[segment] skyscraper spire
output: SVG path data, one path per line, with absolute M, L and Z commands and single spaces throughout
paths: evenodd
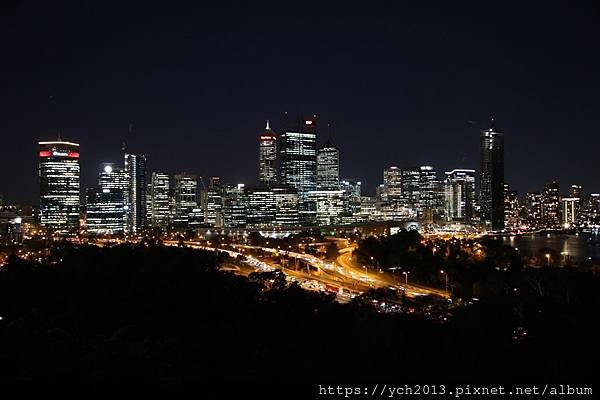
M 266 129 L 265 127 L 266 130 L 270 130 L 269 121 L 268 119 L 266 122 Z

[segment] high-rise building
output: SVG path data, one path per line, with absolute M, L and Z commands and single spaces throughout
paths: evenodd
M 318 190 L 309 192 L 309 198 L 316 206 L 316 223 L 319 225 L 336 225 L 342 223 L 342 219 L 348 207 L 346 193 L 342 190 Z
M 556 228 L 560 226 L 560 199 L 559 186 L 556 181 L 553 181 L 546 185 L 544 191 L 542 198 L 542 215 L 543 223 L 546 228 Z
M 205 217 L 205 224 L 218 227 L 223 227 L 223 198 L 220 177 L 216 176 L 211 176 L 209 182 L 209 186 L 206 192 L 205 198 L 203 206 Z
M 261 186 L 271 186 L 277 183 L 277 137 L 274 131 L 269 127 L 269 121 L 267 121 L 265 131 L 260 135 L 259 150 L 259 182 Z
M 418 210 L 418 217 L 423 218 L 423 220 L 431 223 L 442 215 L 443 193 L 441 183 L 434 168 L 430 166 L 421 166 L 419 169 L 419 187 Z
M 179 174 L 175 176 L 175 208 L 174 225 L 179 228 L 189 228 L 190 216 L 198 207 L 198 179 L 196 175 L 188 174 Z
M 471 169 L 455 169 L 446 173 L 446 178 L 444 181 L 444 189 L 445 205 L 444 218 L 449 221 L 457 221 L 470 222 L 473 220 L 474 212 L 475 188 L 475 170 Z
M 491 230 L 495 231 L 504 229 L 504 134 L 495 128 L 493 118 L 490 129 L 481 130 L 480 139 L 480 215 L 483 226 L 487 230 Z
M 153 172 L 151 182 L 150 200 L 151 208 L 151 226 L 155 228 L 167 229 L 171 223 L 172 211 L 170 201 L 170 180 L 168 174 L 157 172 Z
M 117 234 L 124 233 L 127 228 L 127 205 L 126 200 L 129 187 L 129 181 L 125 172 L 121 169 L 114 168 L 113 164 L 104 164 L 101 172 L 98 177 L 98 184 L 96 188 L 86 190 L 86 218 L 87 232 L 95 234 Z
M 347 197 L 349 210 L 353 215 L 359 214 L 361 210 L 362 183 L 354 179 L 350 179 L 346 178 L 341 180 L 340 188 L 345 191 L 345 196 Z
M 518 229 L 520 225 L 520 221 L 518 196 L 518 192 L 515 190 L 511 190 L 509 184 L 505 183 L 504 186 L 504 206 L 505 224 L 505 228 L 510 229 Z
M 22 240 L 22 218 L 16 206 L 8 206 L 0 204 L 0 246 L 12 246 L 21 244 Z
M 320 148 L 317 153 L 317 190 L 340 190 L 339 169 L 339 151 L 335 145 L 328 139 Z
M 582 199 L 583 195 L 583 189 L 581 185 L 574 184 L 570 186 L 569 197 L 573 198 L 577 198 Z
M 383 177 L 383 189 L 380 196 L 382 201 L 388 201 L 392 202 L 401 200 L 402 192 L 402 172 L 399 167 L 395 166 L 391 166 L 384 170 Z
M 128 231 L 132 233 L 138 232 L 145 228 L 147 223 L 146 219 L 147 215 L 147 203 L 146 199 L 147 189 L 146 170 L 147 156 L 143 154 L 130 153 L 125 150 L 124 157 L 124 168 L 129 180 L 128 209 L 129 216 Z
M 285 128 L 284 132 L 280 135 L 280 146 L 279 150 L 280 160 L 280 181 L 284 184 L 296 189 L 298 193 L 300 218 L 303 224 L 310 224 L 313 222 L 315 213 L 314 204 L 311 204 L 308 198 L 308 192 L 316 190 L 317 184 L 316 116 L 308 118 L 300 117 L 294 120 L 288 119 L 286 114 Z
M 269 227 L 275 225 L 276 205 L 275 192 L 270 188 L 262 188 L 247 189 L 248 208 L 247 219 L 247 226 L 256 228 Z
M 525 209 L 526 211 L 526 216 L 525 218 L 530 229 L 536 229 L 542 227 L 543 222 L 542 213 L 542 194 L 539 192 L 528 192 L 525 199 L 526 205 Z
M 247 223 L 247 214 L 248 208 L 247 197 L 245 191 L 245 184 L 239 184 L 235 186 L 231 185 L 227 185 L 223 187 L 223 226 L 231 228 L 241 227 L 245 227 Z
M 580 201 L 579 197 L 566 197 L 561 199 L 562 205 L 562 223 L 564 228 L 569 228 L 573 227 L 577 224 L 578 220 L 578 206 Z
M 285 187 L 276 187 L 271 190 L 274 192 L 276 206 L 275 225 L 279 227 L 295 227 L 300 224 L 300 220 L 298 208 L 298 195 L 296 189 Z
M 80 199 L 80 185 L 79 144 L 58 140 L 56 141 L 39 142 L 39 172 L 40 194 L 40 222 L 42 226 L 62 232 L 79 227 Z
M 401 188 L 403 205 L 408 208 L 415 210 L 420 210 L 420 202 L 419 202 L 421 183 L 421 169 L 418 167 L 410 167 L 402 169 L 402 179 Z
M 585 199 L 582 203 L 579 215 L 580 225 L 586 228 L 596 229 L 595 230 L 597 233 L 600 228 L 600 193 L 590 193 Z

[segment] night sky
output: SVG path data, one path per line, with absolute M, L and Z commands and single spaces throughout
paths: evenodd
M 322 5 L 297 2 L 286 5 L 247 8 L 238 3 L 224 2 L 222 8 L 212 9 L 201 3 L 108 3 L 84 4 L 18 2 L 1 6 L 0 29 L 0 130 L 3 150 L 0 159 L 0 191 L 9 202 L 37 204 L 37 140 L 61 137 L 81 143 L 82 188 L 93 186 L 102 162 L 122 162 L 120 147 L 126 137 L 131 150 L 149 153 L 149 171 L 192 172 L 205 176 L 220 175 L 225 182 L 254 184 L 257 180 L 258 136 L 269 118 L 274 129 L 279 132 L 283 112 L 318 114 L 320 144 L 327 138 L 326 124 L 331 123 L 331 137 L 341 150 L 341 176 L 361 179 L 368 195 L 381 180 L 385 166 L 434 165 L 440 172 L 459 167 L 478 169 L 478 125 L 487 127 L 490 114 L 496 115 L 497 127 L 505 132 L 506 180 L 521 193 L 542 189 L 546 182 L 556 177 L 564 192 L 571 183 L 583 184 L 586 191 L 600 191 L 599 149 L 600 71 L 600 11 L 590 3 L 557 7 L 551 2 L 503 8 L 503 3 L 473 6 L 437 5 L 422 7 L 411 1 L 392 9 L 375 2 L 362 2 L 360 7 Z M 127 134 L 130 122 L 134 124 L 133 134 Z

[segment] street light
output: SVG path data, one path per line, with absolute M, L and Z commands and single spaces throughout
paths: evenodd
M 405 271 L 401 272 L 405 275 L 405 292 L 407 292 L 408 286 L 408 274 L 410 274 L 410 271 Z
M 440 270 L 440 273 L 444 275 L 445 277 L 445 291 L 448 292 L 448 275 L 444 270 Z
M 550 265 L 550 254 L 548 253 L 546 253 L 545 256 L 547 259 L 547 264 L 549 268 Z

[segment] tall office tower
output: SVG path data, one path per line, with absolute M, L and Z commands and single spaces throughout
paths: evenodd
M 150 199 L 151 215 L 150 225 L 156 228 L 167 229 L 171 223 L 171 215 L 172 211 L 170 201 L 170 182 L 168 174 L 153 171 L 151 181 Z
M 223 187 L 223 226 L 231 228 L 245 227 L 247 223 L 247 214 L 248 208 L 247 197 L 245 191 L 245 184 L 239 184 L 235 186 L 229 185 Z
M 219 176 L 211 176 L 209 182 L 209 188 L 220 188 L 221 184 L 221 181 Z
M 593 229 L 597 234 L 600 229 L 600 193 L 592 193 L 585 197 L 585 200 L 582 202 L 580 211 L 579 220 L 580 225 L 588 229 Z
M 42 226 L 62 232 L 79 227 L 80 199 L 80 186 L 79 143 L 66 142 L 59 139 L 58 141 L 39 142 L 39 172 L 40 194 L 40 221 Z
M 205 217 L 204 223 L 217 227 L 223 227 L 223 198 L 220 177 L 216 176 L 212 176 L 209 180 L 209 186 L 206 192 L 205 198 L 203 206 Z
M 575 219 L 575 223 L 579 223 L 579 216 L 583 200 L 583 189 L 581 185 L 572 184 L 569 193 L 569 198 L 573 198 L 577 199 L 574 205 L 575 206 L 574 215 Z
M 147 155 L 131 153 L 125 151 L 124 156 L 124 169 L 129 179 L 128 210 L 129 215 L 128 232 L 135 233 L 141 231 L 147 224 L 146 218 L 147 214 L 146 208 L 147 204 L 146 197 L 147 184 L 146 177 L 146 171 Z
M 475 189 L 475 170 L 471 169 L 455 169 L 446 173 L 446 178 L 444 181 L 444 187 L 445 207 L 444 218 L 449 221 L 453 221 L 472 222 L 474 215 Z
M 557 228 L 560 224 L 560 196 L 558 182 L 553 181 L 546 185 L 542 199 L 542 217 L 545 228 Z
M 579 198 L 581 199 L 583 195 L 583 189 L 581 185 L 578 185 L 574 184 L 570 186 L 569 197 L 574 198 Z
M 411 167 L 402 169 L 401 175 L 402 175 L 401 187 L 403 204 L 408 208 L 416 210 L 420 210 L 420 192 L 421 170 L 419 167 Z
M 387 195 L 385 191 L 385 186 L 382 182 L 382 184 L 379 184 L 375 189 L 375 198 L 377 201 L 381 201 L 383 202 L 387 201 Z
M 317 190 L 340 190 L 339 171 L 339 151 L 335 145 L 328 139 L 317 152 Z
M 308 192 L 316 190 L 317 184 L 316 127 L 316 116 L 308 118 L 300 117 L 294 120 L 289 120 L 286 113 L 285 130 L 280 136 L 280 146 L 279 150 L 280 158 L 280 181 L 284 184 L 296 189 L 298 193 L 299 201 L 299 211 L 302 224 L 309 224 L 313 223 L 315 214 L 314 205 L 308 200 Z
M 265 131 L 260 135 L 259 150 L 259 182 L 261 186 L 269 187 L 277 183 L 277 137 L 274 131 L 269 127 L 269 121 L 267 121 Z
M 504 134 L 495 127 L 493 118 L 489 129 L 480 131 L 480 138 L 480 215 L 483 226 L 486 230 L 502 230 L 504 227 Z
M 198 209 L 198 179 L 196 175 L 188 174 L 179 174 L 175 176 L 175 208 L 174 225 L 179 228 L 189 228 L 190 216 L 194 210 Z
M 340 187 L 345 193 L 346 198 L 347 196 L 349 210 L 353 215 L 360 214 L 361 208 L 362 182 L 347 178 L 340 181 Z
M 297 227 L 300 223 L 298 208 L 298 195 L 296 189 L 281 186 L 272 188 L 274 194 L 276 207 L 275 221 L 274 224 L 278 227 Z
M 426 221 L 430 223 L 439 218 L 442 213 L 443 193 L 442 186 L 435 169 L 430 166 L 420 166 L 419 185 L 419 204 L 418 215 Z
M 262 188 L 247 189 L 247 202 L 248 206 L 247 215 L 247 226 L 257 228 L 270 227 L 275 224 L 276 204 L 275 194 L 271 188 Z
M 103 168 L 98 177 L 98 184 L 96 188 L 86 190 L 86 214 L 87 232 L 95 234 L 117 234 L 124 233 L 127 228 L 127 208 L 126 199 L 129 187 L 129 181 L 124 171 L 120 169 L 115 169 L 112 164 L 104 164 Z
M 525 202 L 526 216 L 525 218 L 530 229 L 534 229 L 541 228 L 543 223 L 542 212 L 542 194 L 539 192 L 528 192 L 526 196 Z
M 343 190 L 319 190 L 309 192 L 309 199 L 315 204 L 316 216 L 316 223 L 319 225 L 337 225 L 342 223 L 342 219 L 348 208 L 347 197 Z
M 518 192 L 510 189 L 510 185 L 506 183 L 504 185 L 504 203 L 505 227 L 508 229 L 518 229 L 520 225 L 519 205 L 518 198 Z
M 402 171 L 396 166 L 391 166 L 384 170 L 383 177 L 383 189 L 380 196 L 382 201 L 397 201 L 401 200 L 402 192 Z
M 562 224 L 564 228 L 571 228 L 577 225 L 578 221 L 579 197 L 566 197 L 561 199 L 562 205 Z

